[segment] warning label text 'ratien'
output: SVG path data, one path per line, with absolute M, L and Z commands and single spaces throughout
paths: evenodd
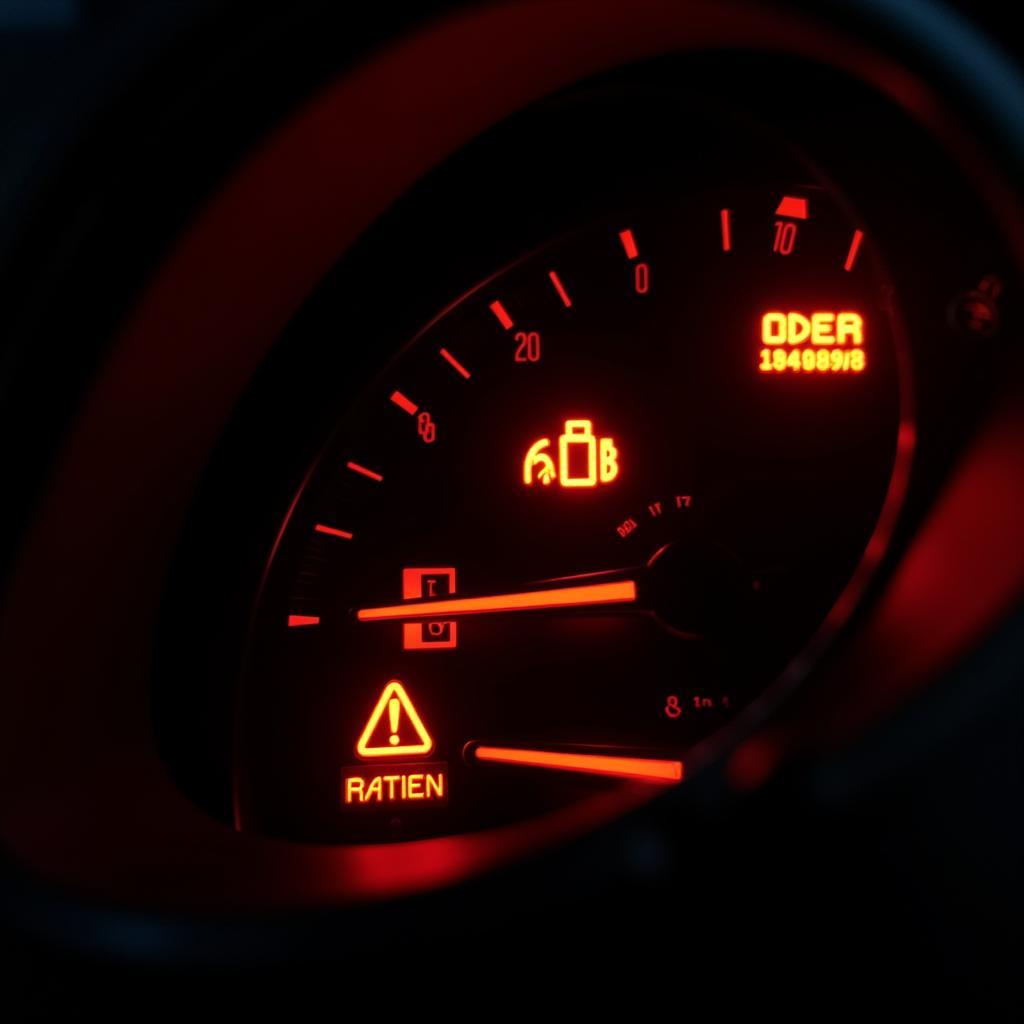
M 341 794 L 342 804 L 349 807 L 376 806 L 391 804 L 437 804 L 447 802 L 448 792 L 447 764 L 438 762 L 432 763 L 393 765 L 377 768 L 354 768 L 346 770 L 342 773 Z

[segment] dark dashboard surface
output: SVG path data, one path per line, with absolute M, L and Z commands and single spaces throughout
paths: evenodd
M 920 1013 L 954 1007 L 982 1020 L 1019 1015 L 1024 886 L 1024 609 L 1022 363 L 1024 98 L 1021 33 L 1003 5 L 538 2 L 348 9 L 326 4 L 153 3 L 0 5 L 0 389 L 5 527 L 0 547 L 0 997 L 11 1020 L 213 1007 L 286 1012 L 470 1012 L 520 1003 L 533 1015 L 624 1000 L 631 1010 Z M 590 443 L 590 463 L 571 460 L 570 441 Z

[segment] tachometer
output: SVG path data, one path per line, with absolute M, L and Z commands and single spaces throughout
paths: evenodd
M 799 673 L 819 640 L 848 614 L 853 593 L 881 551 L 913 437 L 899 322 L 869 231 L 826 186 L 801 180 L 773 180 L 647 200 L 554 238 L 452 301 L 356 399 L 319 455 L 282 528 L 254 616 L 238 718 L 237 796 L 241 824 L 280 835 L 326 841 L 406 839 L 522 821 L 621 785 L 652 788 L 678 784 L 725 727 L 782 675 Z

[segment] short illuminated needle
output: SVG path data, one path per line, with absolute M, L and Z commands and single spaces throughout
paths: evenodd
M 497 763 L 515 766 L 600 775 L 660 784 L 671 784 L 681 782 L 685 773 L 682 761 L 610 755 L 566 752 L 480 745 L 474 749 L 473 756 L 479 761 Z
M 356 616 L 359 621 L 373 621 L 435 619 L 468 615 L 549 609 L 595 606 L 635 602 L 637 598 L 636 583 L 631 580 L 552 589 L 517 592 L 477 597 L 442 599 L 359 609 Z

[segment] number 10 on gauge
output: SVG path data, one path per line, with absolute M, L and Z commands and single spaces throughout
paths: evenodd
M 438 568 L 403 568 L 402 595 L 405 600 L 439 598 L 454 595 L 456 591 L 456 570 L 451 567 Z M 443 621 L 409 622 L 403 624 L 403 648 L 407 650 L 426 650 L 453 649 L 457 647 L 457 624 L 454 620 Z

